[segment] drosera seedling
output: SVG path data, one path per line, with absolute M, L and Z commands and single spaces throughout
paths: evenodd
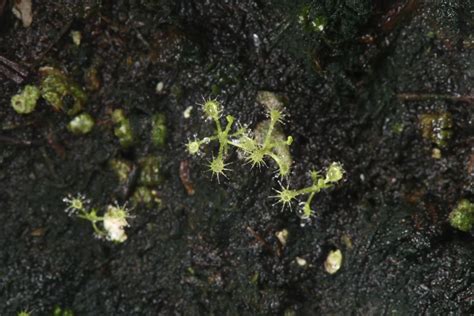
M 225 176 L 225 172 L 230 170 L 225 166 L 229 165 L 224 161 L 226 154 L 227 156 L 229 146 L 232 145 L 232 138 L 237 137 L 245 132 L 245 128 L 239 128 L 236 132 L 231 133 L 235 118 L 230 115 L 226 116 L 226 124 L 224 129 L 221 121 L 223 109 L 219 101 L 214 99 L 203 100 L 202 107 L 206 120 L 210 120 L 214 122 L 216 131 L 215 135 L 204 137 L 201 139 L 196 139 L 188 142 L 186 148 L 191 155 L 199 154 L 202 146 L 209 144 L 212 142 L 218 142 L 219 146 L 218 153 L 210 161 L 208 165 L 210 172 L 219 180 L 219 176 Z
M 283 102 L 274 93 L 266 91 L 260 91 L 257 98 L 259 102 L 265 106 L 268 119 L 258 124 L 256 128 L 252 131 L 241 125 L 233 124 L 237 121 L 233 116 L 227 115 L 223 123 L 223 108 L 220 102 L 215 99 L 203 100 L 202 109 L 206 119 L 215 122 L 215 134 L 201 138 L 197 138 L 188 142 L 185 147 L 190 155 L 200 155 L 202 147 L 207 146 L 214 142 L 219 144 L 217 155 L 214 155 L 207 165 L 213 176 L 219 181 L 221 176 L 226 177 L 230 163 L 225 161 L 229 148 L 234 147 L 240 152 L 246 163 L 252 167 L 260 167 L 267 166 L 266 160 L 273 160 L 278 167 L 277 174 L 281 179 L 285 179 L 290 173 L 293 162 L 289 148 L 293 141 L 292 136 L 285 136 L 280 127 L 284 123 Z M 277 200 L 275 204 L 281 204 L 283 210 L 286 206 L 290 208 L 300 195 L 308 195 L 307 201 L 300 203 L 299 216 L 303 219 L 309 219 L 314 213 L 311 204 L 316 193 L 333 186 L 343 178 L 345 171 L 340 163 L 333 162 L 328 168 L 324 175 L 316 171 L 311 172 L 312 184 L 305 188 L 295 190 L 280 184 L 281 189 L 276 189 L 276 195 L 270 197 Z
M 291 136 L 287 138 L 282 137 L 282 133 L 277 130 L 277 125 L 281 123 L 283 115 L 282 111 L 276 108 L 271 109 L 267 109 L 269 120 L 261 123 L 253 132 L 249 131 L 245 126 L 235 124 L 236 120 L 233 116 L 229 115 L 225 116 L 225 125 L 222 121 L 223 115 L 223 108 L 220 102 L 215 99 L 203 100 L 202 109 L 206 119 L 214 122 L 215 126 L 215 134 L 190 141 L 186 145 L 188 153 L 192 155 L 199 155 L 202 147 L 216 141 L 219 145 L 217 155 L 213 156 L 208 165 L 210 172 L 219 180 L 220 176 L 226 176 L 226 172 L 230 170 L 225 160 L 230 147 L 234 147 L 242 153 L 245 160 L 251 167 L 259 167 L 266 166 L 265 159 L 269 158 L 274 160 L 278 166 L 278 175 L 285 176 L 289 174 L 291 165 L 291 159 L 288 149 L 282 151 L 282 147 L 286 148 L 291 144 L 293 140 Z
M 98 215 L 99 208 L 89 207 L 91 201 L 81 194 L 77 194 L 76 196 L 69 195 L 62 200 L 68 205 L 65 210 L 69 216 L 73 216 L 90 221 L 94 230 L 96 237 L 100 239 L 104 239 L 115 242 L 120 243 L 124 242 L 127 238 L 125 227 L 129 226 L 127 219 L 130 217 L 129 212 L 126 205 L 120 206 L 116 203 L 112 205 L 108 205 L 102 217 Z
M 231 170 L 231 169 L 226 167 L 231 163 L 226 163 L 223 158 L 218 156 L 218 157 L 210 159 L 209 164 L 208 163 L 209 170 L 212 174 L 213 177 L 214 175 L 219 183 L 220 181 L 220 176 L 227 178 L 226 173 L 227 172 Z
M 238 147 L 243 153 L 247 162 L 253 167 L 257 166 L 258 167 L 266 166 L 265 158 L 270 158 L 277 164 L 278 168 L 277 174 L 282 177 L 289 175 L 292 163 L 292 159 L 289 150 L 289 146 L 293 143 L 293 138 L 290 136 L 286 137 L 278 128 L 278 124 L 284 123 L 282 119 L 283 115 L 280 110 L 273 109 L 268 112 L 269 118 L 270 119 L 259 124 L 253 133 L 255 136 L 254 138 L 244 135 L 234 142 L 234 146 Z
M 281 185 L 281 189 L 277 189 L 275 190 L 277 194 L 271 197 L 277 199 L 276 204 L 281 204 L 283 208 L 290 207 L 299 195 L 308 195 L 307 201 L 299 203 L 300 208 L 298 209 L 298 213 L 302 219 L 308 219 L 314 214 L 314 210 L 310 207 L 315 194 L 320 192 L 321 190 L 329 188 L 342 179 L 345 172 L 341 164 L 337 162 L 333 162 L 327 170 L 325 176 L 321 176 L 319 172 L 315 171 L 311 172 L 312 185 L 304 188 L 295 190 L 288 188 L 290 187 Z

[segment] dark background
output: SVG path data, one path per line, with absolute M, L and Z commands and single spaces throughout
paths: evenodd
M 447 216 L 461 198 L 473 199 L 473 40 L 473 1 L 465 1 L 183 1 L 33 1 L 33 24 L 27 29 L 6 8 L 1 18 L 0 54 L 29 72 L 19 83 L 0 73 L 0 315 L 14 315 L 24 308 L 36 315 L 50 315 L 55 305 L 72 309 L 78 315 L 348 315 L 474 314 L 473 274 L 473 233 L 460 233 L 448 225 Z M 291 149 L 295 164 L 288 181 L 295 189 L 310 184 L 309 170 L 323 170 L 333 161 L 341 162 L 347 172 L 342 184 L 316 195 L 313 205 L 317 216 L 305 224 L 290 210 L 281 211 L 269 197 L 278 186 L 271 165 L 258 171 L 241 163 L 235 153 L 227 157 L 233 171 L 218 184 L 205 169 L 213 148 L 198 160 L 188 156 L 183 145 L 194 136 L 212 133 L 212 127 L 202 119 L 198 103 L 205 97 L 218 97 L 226 111 L 252 127 L 265 118 L 264 110 L 256 101 L 257 91 L 271 90 L 287 99 L 285 134 L 295 137 Z M 99 207 L 123 199 L 121 186 L 107 164 L 112 159 L 126 159 L 133 163 L 148 155 L 159 157 L 164 181 L 156 188 L 163 202 L 161 207 L 134 207 L 126 243 L 116 244 L 95 239 L 89 223 L 66 215 L 62 198 L 70 193 L 84 192 Z M 9 99 L 26 83 L 38 84 L 38 67 L 50 64 L 62 70 L 82 86 L 87 87 L 87 70 L 96 68 L 100 87 L 87 89 L 87 110 L 99 123 L 89 135 L 75 137 L 66 130 L 69 118 L 41 101 L 36 111 L 24 117 L 12 111 Z M 432 113 L 449 113 L 453 119 L 452 134 L 439 159 L 432 158 L 433 142 L 423 137 L 420 116 Z M 123 108 L 131 120 L 138 141 L 130 150 L 121 149 L 108 122 L 110 108 Z M 149 134 L 152 115 L 162 112 L 167 118 L 168 137 L 165 147 L 151 146 Z M 344 257 L 342 268 L 334 276 L 326 273 L 322 265 L 329 251 L 340 248 Z M 195 194 L 188 196 L 178 174 L 181 161 L 188 161 Z M 323 32 L 318 32 L 297 18 L 306 11 L 310 20 L 323 15 L 327 23 Z M 284 248 L 274 235 L 283 228 L 289 231 L 288 243 Z M 81 46 L 73 45 L 69 32 L 81 31 Z M 193 105 L 191 118 L 183 119 L 183 110 Z M 165 90 L 156 94 L 155 85 L 163 81 Z M 296 256 L 308 262 L 304 268 L 295 263 Z

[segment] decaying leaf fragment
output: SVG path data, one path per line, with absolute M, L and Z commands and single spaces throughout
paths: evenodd
M 19 19 L 22 21 L 24 27 L 29 27 L 32 23 L 33 18 L 32 13 L 32 4 L 31 0 L 15 0 L 12 9 L 13 14 Z

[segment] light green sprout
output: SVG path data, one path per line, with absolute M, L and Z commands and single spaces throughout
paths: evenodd
M 70 195 L 62 200 L 69 206 L 65 210 L 69 216 L 75 216 L 82 219 L 90 221 L 93 227 L 96 237 L 100 239 L 106 239 L 115 242 L 120 243 L 124 242 L 127 238 L 125 227 L 129 226 L 126 218 L 130 218 L 128 209 L 124 206 L 119 206 L 118 204 L 112 205 L 108 205 L 106 210 L 102 216 L 98 216 L 98 208 L 89 208 L 90 200 L 86 199 L 84 195 L 79 194 L 75 197 Z
M 311 217 L 314 213 L 314 210 L 310 207 L 315 194 L 320 192 L 322 190 L 330 187 L 341 180 L 345 174 L 341 164 L 334 161 L 329 167 L 324 177 L 320 175 L 316 170 L 311 172 L 312 185 L 308 187 L 296 190 L 291 189 L 283 186 L 280 190 L 275 190 L 277 194 L 272 197 L 277 199 L 277 203 L 281 203 L 283 208 L 287 206 L 291 207 L 292 202 L 295 201 L 298 196 L 303 195 L 309 195 L 307 200 L 305 202 L 301 202 L 299 212 L 301 218 L 306 219 Z
M 268 160 L 274 161 L 278 167 L 278 176 L 284 177 L 289 175 L 293 161 L 291 156 L 289 147 L 294 139 L 290 136 L 286 137 L 279 126 L 284 122 L 283 105 L 284 101 L 273 93 L 268 91 L 260 91 L 257 96 L 257 101 L 266 107 L 268 119 L 262 122 L 252 131 L 240 125 L 234 128 L 235 118 L 229 115 L 225 117 L 225 124 L 223 118 L 223 108 L 217 100 L 212 99 L 203 101 L 202 109 L 207 119 L 213 121 L 215 126 L 215 134 L 190 141 L 185 146 L 190 155 L 200 155 L 202 147 L 218 142 L 219 147 L 217 152 L 210 161 L 208 166 L 213 175 L 219 180 L 219 176 L 226 176 L 226 172 L 230 170 L 225 160 L 230 147 L 236 148 L 247 163 L 253 167 L 265 167 Z M 299 215 L 304 219 L 310 218 L 314 213 L 311 204 L 315 194 L 334 185 L 344 177 L 344 170 L 341 164 L 334 162 L 328 168 L 325 174 L 321 175 L 315 171 L 311 172 L 312 186 L 296 190 L 282 186 L 280 190 L 276 190 L 276 195 L 272 197 L 277 199 L 277 203 L 282 204 L 282 208 L 289 206 L 301 195 L 308 195 L 307 201 L 300 203 Z
M 291 144 L 292 140 L 291 136 L 285 139 L 280 131 L 276 128 L 277 124 L 281 123 L 283 115 L 281 111 L 277 109 L 268 109 L 269 120 L 264 122 L 252 133 L 243 126 L 234 128 L 235 118 L 229 115 L 225 116 L 225 125 L 222 121 L 223 115 L 223 108 L 219 101 L 212 99 L 203 102 L 202 108 L 206 118 L 214 122 L 216 133 L 213 135 L 189 141 L 186 146 L 188 152 L 192 155 L 196 155 L 200 153 L 201 147 L 216 141 L 219 145 L 218 153 L 211 160 L 208 166 L 212 174 L 219 180 L 219 176 L 225 176 L 226 172 L 230 170 L 225 160 L 230 147 L 234 147 L 241 151 L 245 159 L 252 167 L 265 165 L 265 158 L 270 158 L 274 160 L 279 168 L 279 175 L 284 176 L 288 175 L 291 167 L 291 157 L 287 148 Z
M 239 148 L 243 153 L 248 163 L 254 166 L 260 167 L 265 165 L 265 158 L 269 158 L 275 161 L 278 166 L 278 172 L 280 176 L 286 176 L 289 174 L 292 162 L 291 156 L 289 151 L 289 147 L 294 139 L 290 136 L 286 137 L 278 128 L 277 124 L 282 122 L 282 112 L 277 109 L 271 109 L 269 112 L 270 119 L 261 123 L 254 131 L 255 137 L 251 138 L 246 133 L 234 141 L 233 145 Z

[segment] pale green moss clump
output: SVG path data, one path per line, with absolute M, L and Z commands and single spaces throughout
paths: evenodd
M 90 132 L 95 124 L 93 118 L 87 113 L 82 113 L 71 120 L 67 126 L 68 130 L 72 133 L 78 135 L 86 134 Z
M 26 85 L 21 92 L 11 98 L 11 104 L 14 110 L 20 114 L 28 114 L 34 111 L 37 105 L 38 99 L 42 98 L 57 111 L 61 111 L 71 116 L 75 115 L 81 112 L 84 107 L 87 97 L 80 87 L 59 70 L 52 67 L 43 67 L 39 70 L 41 77 L 41 82 L 39 86 L 30 85 Z M 94 125 L 94 121 L 88 113 L 83 113 L 73 118 L 69 123 L 67 127 L 69 131 L 75 134 L 85 134 L 91 131 Z
M 152 128 L 151 137 L 153 144 L 157 147 L 161 147 L 165 145 L 167 135 L 166 120 L 165 116 L 162 114 L 157 114 L 153 116 L 152 121 Z
M 461 231 L 468 232 L 472 230 L 474 226 L 474 203 L 471 203 L 468 199 L 464 199 L 459 202 L 454 210 L 450 213 L 449 217 L 449 221 L 451 226 Z
M 442 112 L 440 113 L 427 113 L 420 116 L 420 125 L 423 138 L 429 140 L 436 145 L 441 148 L 446 147 L 449 141 L 452 136 L 452 130 L 453 124 L 452 115 L 448 112 Z
M 74 316 L 74 312 L 71 309 L 67 308 L 62 308 L 59 306 L 55 306 L 53 312 L 53 316 Z
M 125 115 L 124 111 L 121 109 L 117 109 L 112 112 L 112 120 L 115 125 L 114 132 L 115 136 L 118 138 L 120 145 L 124 148 L 129 148 L 134 142 L 134 134 L 131 125 L 130 121 Z
M 11 104 L 13 108 L 17 113 L 22 114 L 28 114 L 34 111 L 36 107 L 37 102 L 41 95 L 40 90 L 35 86 L 30 85 L 26 85 L 22 91 L 16 95 L 11 98 Z
M 160 159 L 154 156 L 147 156 L 138 160 L 138 167 L 134 167 L 131 162 L 121 159 L 113 159 L 109 161 L 109 166 L 116 175 L 120 186 L 124 186 L 135 178 L 137 186 L 131 193 L 130 201 L 132 207 L 140 204 L 149 207 L 161 205 L 161 200 L 158 195 L 157 186 L 162 183 L 163 179 Z
M 40 84 L 41 94 L 44 99 L 57 111 L 62 111 L 72 116 L 80 112 L 83 108 L 87 100 L 87 96 L 80 86 L 71 80 L 61 71 L 52 67 L 43 67 L 39 70 L 42 77 L 42 80 Z

